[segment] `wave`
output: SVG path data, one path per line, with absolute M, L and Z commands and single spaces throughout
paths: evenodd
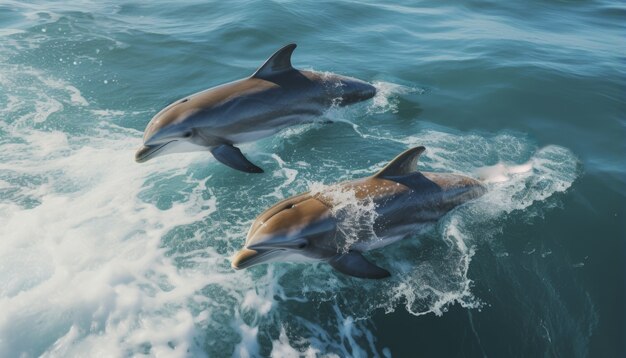
M 388 313 L 403 306 L 411 315 L 442 314 L 455 302 L 469 308 L 482 307 L 481 299 L 473 295 L 468 270 L 478 242 L 485 237 L 484 226 L 496 231 L 502 214 L 531 206 L 548 207 L 552 196 L 569 188 L 578 175 L 577 159 L 565 148 L 554 146 L 538 148 L 526 137 L 513 134 L 461 134 L 443 129 L 429 129 L 402 138 L 378 136 L 378 140 L 408 147 L 419 144 L 428 146 L 420 166 L 424 169 L 469 173 L 494 161 L 530 163 L 531 170 L 507 170 L 507 178 L 489 184 L 489 193 L 482 199 L 456 209 L 424 234 L 372 253 L 373 260 L 393 273 L 392 279 L 384 281 L 362 281 L 336 274 L 325 265 L 275 264 L 237 273 L 230 269 L 228 257 L 237 250 L 256 211 L 249 208 L 250 200 L 263 206 L 301 189 L 315 189 L 315 181 L 299 180 L 316 169 L 298 162 L 286 162 L 275 153 L 265 156 L 279 167 L 256 183 L 226 183 L 199 169 L 200 154 L 136 165 L 132 155 L 142 133 L 100 121 L 90 135 L 69 135 L 63 131 L 36 129 L 37 122 L 6 112 L 3 128 L 12 128 L 10 137 L 2 143 L 2 171 L 2 193 L 0 205 L 0 234 L 4 239 L 0 252 L 1 311 L 7 312 L 0 321 L 0 355 L 30 354 L 65 355 L 99 351 L 114 355 L 147 352 L 153 353 L 213 355 L 223 351 L 250 355 L 299 351 L 345 355 L 379 355 L 369 317 L 380 308 Z M 87 110 L 98 119 L 125 114 L 94 108 L 72 85 L 27 70 L 15 76 L 30 76 L 34 84 L 20 98 L 31 98 L 26 104 L 35 110 L 31 117 L 47 120 L 50 111 L 35 103 L 62 99 L 64 109 Z M 354 176 L 354 169 L 328 164 L 337 181 Z M 360 171 L 373 173 L 385 163 L 379 161 Z M 355 208 L 366 215 L 373 208 Z M 4 82 L 13 80 L 5 73 Z
M 349 126 L 330 129 L 322 124 L 288 129 L 273 138 L 243 147 L 245 151 L 256 152 L 272 172 L 256 178 L 235 175 L 203 153 L 181 155 L 139 165 L 133 161 L 133 152 L 140 143 L 142 132 L 119 125 L 128 116 L 144 116 L 143 111 L 103 108 L 69 81 L 58 79 L 32 66 L 3 64 L 0 73 L 0 83 L 5 90 L 0 94 L 0 235 L 0 312 L 0 356 L 33 355 L 55 356 L 90 355 L 95 352 L 115 356 L 144 354 L 215 356 L 230 352 L 242 356 L 334 353 L 341 356 L 389 356 L 390 352 L 377 346 L 372 314 L 402 309 L 413 315 L 442 314 L 454 304 L 476 310 L 486 304 L 474 292 L 469 270 L 480 243 L 496 240 L 510 213 L 517 212 L 523 221 L 552 208 L 580 175 L 579 161 L 567 148 L 551 145 L 540 147 L 528 136 L 519 132 L 465 133 L 426 122 L 415 131 L 398 133 L 386 128 L 373 128 L 350 118 L 398 113 L 403 98 L 423 94 L 424 89 L 380 81 L 375 83 L 378 93 L 372 102 L 352 109 L 332 109 L 327 116 Z M 490 189 L 484 197 L 454 210 L 437 224 L 411 238 L 370 254 L 373 261 L 392 272 L 391 280 L 365 281 L 342 276 L 323 264 L 271 264 L 244 271 L 232 271 L 228 258 L 241 246 L 250 223 L 262 209 L 287 196 L 335 182 L 372 174 L 402 149 L 421 144 L 428 147 L 419 164 L 421 169 L 483 175 Z M 377 152 L 364 147 L 360 158 L 351 158 L 334 145 L 304 146 L 301 138 L 336 131 L 344 134 L 346 127 Z M 348 199 L 344 208 L 371 221 L 372 206 L 360 207 Z M 124 48 L 104 38 L 102 47 Z M 49 15 L 51 23 L 64 17 Z M 29 10 L 27 16 L 46 16 Z M 20 36 L 21 32 L 11 32 L 5 36 Z

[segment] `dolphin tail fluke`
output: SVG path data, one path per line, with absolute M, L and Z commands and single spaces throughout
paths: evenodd
M 229 144 L 224 144 L 212 148 L 211 152 L 216 159 L 222 163 L 234 169 L 245 172 L 250 173 L 264 173 L 263 169 L 262 169 L 251 162 L 243 155 L 240 149 Z
M 386 270 L 370 262 L 360 253 L 355 251 L 352 251 L 345 254 L 339 254 L 329 260 L 329 264 L 338 271 L 351 276 L 360 278 L 377 279 L 385 278 L 390 276 L 390 273 Z

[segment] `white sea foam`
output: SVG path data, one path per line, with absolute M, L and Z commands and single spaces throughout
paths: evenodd
M 118 354 L 149 341 L 154 353 L 164 350 L 184 356 L 192 339 L 188 336 L 194 329 L 193 319 L 187 311 L 174 309 L 158 314 L 165 305 L 179 305 L 206 281 L 186 282 L 189 278 L 178 272 L 160 247 L 160 238 L 175 226 L 196 221 L 212 211 L 200 211 L 192 201 L 177 204 L 165 211 L 136 199 L 150 170 L 136 166 L 132 159 L 132 147 L 127 139 L 97 139 L 69 141 L 60 133 L 30 132 L 23 143 L 12 148 L 31 157 L 15 169 L 26 175 L 46 175 L 48 181 L 38 190 L 30 190 L 27 195 L 35 195 L 40 204 L 33 208 L 20 208 L 10 203 L 0 202 L 0 236 L 4 238 L 0 251 L 0 262 L 24 263 L 20 270 L 5 266 L 0 272 L 1 310 L 5 313 L 0 320 L 0 356 L 11 356 L 22 351 L 36 356 L 47 351 L 56 355 L 88 349 L 101 349 L 114 354 L 110 349 L 119 349 Z M 128 346 L 110 343 L 123 338 Z M 160 289 L 164 285 L 175 285 L 171 290 Z M 168 327 L 168 334 L 155 334 L 163 331 L 162 327 Z M 184 164 L 168 169 L 185 168 Z M 37 325 L 41 317 L 48 317 Z
M 101 117 L 118 117 L 123 115 L 127 113 L 125 111 L 117 110 L 108 110 L 96 109 L 90 111 L 92 114 Z
M 76 87 L 60 80 L 51 78 L 41 71 L 31 67 L 25 67 L 14 65 L 2 65 L 0 73 L 0 84 L 4 88 L 11 88 L 10 92 L 0 93 L 5 98 L 6 104 L 0 111 L 0 115 L 4 118 L 4 124 L 14 127 L 27 127 L 34 123 L 41 123 L 47 121 L 50 116 L 64 110 L 66 106 L 72 107 L 76 106 L 81 107 L 88 106 L 88 102 Z
M 287 189 L 294 181 L 298 173 L 298 170 L 290 168 L 287 165 L 277 154 L 272 154 L 271 156 L 278 164 L 280 169 L 272 173 L 273 177 L 282 179 L 280 185 L 276 186 L 272 194 L 271 195 L 280 200 L 283 196 L 283 190 Z
M 225 279 L 217 273 L 207 276 L 195 271 L 179 271 L 161 246 L 161 238 L 175 227 L 197 222 L 216 210 L 214 197 L 202 198 L 203 182 L 194 183 L 196 188 L 184 201 L 175 202 L 170 208 L 162 210 L 138 198 L 148 178 L 159 172 L 186 172 L 190 159 L 138 166 L 133 159 L 133 150 L 142 133 L 103 124 L 93 132 L 105 132 L 104 136 L 67 136 L 65 132 L 36 130 L 25 127 L 11 132 L 12 136 L 2 141 L 0 172 L 12 174 L 2 180 L 3 189 L 17 194 L 0 200 L 0 312 L 0 356 L 43 356 L 94 355 L 119 356 L 134 352 L 148 351 L 155 355 L 186 356 L 191 352 L 203 353 L 193 341 L 198 336 L 195 316 L 185 306 L 195 292 L 210 283 Z M 48 79 L 41 72 L 26 68 L 20 73 L 3 73 L 0 80 L 13 85 L 18 78 L 29 80 L 28 85 L 19 87 L 22 104 L 8 96 L 9 108 L 3 112 L 3 127 L 21 122 L 23 126 L 48 118 L 54 107 L 39 104 L 60 103 L 51 96 L 65 100 L 68 106 L 88 106 L 76 88 L 61 81 Z M 16 122 L 9 109 L 18 112 L 21 108 L 33 110 Z
M 310 358 L 322 356 L 330 358 L 340 357 L 335 354 L 325 354 L 319 350 L 314 348 L 310 346 L 303 352 L 299 350 L 295 349 L 291 346 L 289 338 L 287 336 L 285 328 L 281 327 L 280 333 L 278 339 L 272 341 L 272 349 L 271 356 L 274 357 L 286 358 L 291 357 L 299 357 Z
M 443 313 L 455 301 L 467 307 L 480 307 L 480 300 L 472 295 L 468 271 L 477 242 L 490 234 L 477 226 L 497 226 L 498 217 L 514 210 L 546 206 L 554 194 L 568 189 L 577 176 L 577 159 L 565 148 L 550 146 L 539 148 L 519 134 L 461 134 L 438 130 L 424 130 L 405 138 L 378 135 L 377 139 L 396 145 L 426 145 L 427 149 L 419 165 L 422 169 L 471 173 L 481 167 L 497 165 L 486 196 L 449 214 L 425 236 L 441 239 L 425 255 L 417 241 L 411 239 L 371 253 L 373 261 L 394 273 L 390 280 L 373 282 L 358 280 L 337 274 L 324 264 L 271 264 L 244 271 L 230 270 L 228 258 L 240 248 L 253 211 L 262 203 L 270 204 L 307 186 L 301 175 L 318 169 L 301 163 L 287 163 L 279 155 L 271 155 L 279 169 L 255 182 L 215 185 L 215 178 L 203 168 L 220 165 L 202 155 L 189 154 L 137 165 L 133 159 L 134 149 L 140 142 L 141 132 L 107 124 L 106 119 L 129 113 L 95 108 L 75 86 L 31 68 L 12 67 L 0 73 L 0 84 L 17 90 L 3 94 L 0 129 L 10 134 L 0 140 L 0 190 L 3 194 L 0 209 L 0 356 L 119 356 L 144 354 L 174 356 L 232 354 L 254 356 L 268 353 L 278 356 L 333 354 L 340 356 L 388 356 L 388 351 L 377 352 L 375 335 L 369 318 L 376 309 L 391 311 L 403 307 L 412 314 Z M 374 203 L 355 202 L 354 193 L 339 191 L 332 196 L 345 217 L 356 221 L 346 221 L 343 229 L 354 239 L 372 228 Z M 60 113 L 91 113 L 94 125 L 90 132 L 70 135 L 64 131 L 33 128 Z M 351 178 L 355 173 L 370 174 L 386 163 L 381 161 L 368 168 L 332 168 L 336 181 Z M 314 191 L 329 190 L 318 183 L 309 183 Z M 393 106 L 382 103 L 382 110 L 393 111 Z M 269 351 L 260 342 L 273 345 Z M 289 140 L 289 133 L 279 139 Z
M 63 81 L 55 79 L 45 76 L 39 72 L 31 69 L 31 75 L 37 76 L 49 89 L 53 89 L 61 91 L 65 91 L 69 95 L 69 99 L 72 104 L 82 106 L 86 106 L 90 103 L 83 97 L 80 91 L 75 87 Z
M 511 176 L 522 173 L 526 173 L 532 170 L 532 163 L 528 162 L 521 165 L 508 165 L 504 163 L 499 163 L 495 165 L 478 168 L 475 172 L 476 177 L 486 183 L 494 183 L 505 182 L 511 179 Z
M 368 114 L 373 114 L 389 112 L 397 114 L 399 101 L 398 96 L 414 93 L 421 94 L 425 92 L 425 90 L 420 88 L 415 88 L 388 82 L 376 81 L 373 84 L 377 92 L 367 110 Z
M 25 31 L 20 29 L 4 28 L 5 29 L 0 29 L 0 37 L 5 37 L 10 36 L 16 34 L 24 33 Z

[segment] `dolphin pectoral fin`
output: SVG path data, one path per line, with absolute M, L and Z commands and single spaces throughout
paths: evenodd
M 338 271 L 351 276 L 360 278 L 377 279 L 385 278 L 390 276 L 390 273 L 386 270 L 370 262 L 360 253 L 355 251 L 352 251 L 345 254 L 338 254 L 327 262 Z
M 211 152 L 216 159 L 222 163 L 234 169 L 245 172 L 250 173 L 263 173 L 264 171 L 259 167 L 250 162 L 242 153 L 239 148 L 233 146 L 229 144 L 222 144 L 211 149 Z

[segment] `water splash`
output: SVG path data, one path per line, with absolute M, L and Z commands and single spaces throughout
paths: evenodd
M 425 93 L 425 89 L 416 87 L 411 87 L 388 82 L 376 81 L 373 84 L 377 91 L 371 103 L 367 109 L 367 114 L 394 113 L 398 113 L 399 95 L 416 94 L 420 95 Z
M 505 163 L 500 162 L 498 164 L 477 169 L 474 174 L 475 174 L 476 178 L 486 183 L 499 183 L 508 181 L 512 178 L 510 177 L 519 174 L 526 173 L 532 170 L 532 163 L 528 162 L 521 165 L 508 165 Z
M 335 219 L 337 223 L 337 229 L 341 234 L 336 237 L 338 247 L 340 251 L 346 253 L 355 246 L 358 242 L 372 242 L 378 240 L 374 228 L 375 221 L 378 216 L 376 209 L 376 204 L 372 198 L 368 197 L 361 199 L 357 198 L 356 190 L 338 185 L 324 185 L 320 183 L 313 183 L 310 187 L 310 193 L 327 203 L 332 215 Z
M 32 69 L 17 67 L 2 72 L 1 82 L 14 89 L 27 78 L 19 93 L 1 93 L 5 106 L 0 123 L 0 130 L 7 132 L 0 143 L 0 237 L 0 311 L 7 313 L 0 317 L 0 355 L 87 355 L 96 351 L 109 355 L 160 354 L 176 356 L 233 353 L 241 355 L 300 354 L 380 355 L 369 317 L 378 310 L 393 311 L 401 308 L 414 315 L 442 314 L 455 302 L 469 308 L 481 307 L 480 298 L 474 297 L 468 271 L 479 241 L 493 238 L 501 225 L 500 217 L 517 209 L 527 216 L 552 207 L 553 195 L 567 190 L 579 174 L 577 160 L 569 150 L 554 145 L 538 149 L 531 139 L 518 133 L 458 133 L 447 128 L 425 129 L 404 137 L 362 128 L 362 133 L 391 146 L 426 145 L 427 151 L 420 162 L 420 169 L 471 173 L 486 166 L 497 165 L 487 196 L 454 210 L 436 225 L 404 241 L 369 254 L 372 260 L 394 274 L 390 280 L 373 282 L 354 279 L 335 273 L 326 264 L 271 264 L 244 271 L 231 271 L 227 258 L 238 249 L 257 209 L 305 189 L 327 193 L 335 200 L 349 247 L 357 238 L 369 235 L 375 215 L 373 203 L 356 201 L 353 193 L 305 180 L 317 168 L 286 162 L 278 155 L 268 156 L 278 167 L 274 175 L 246 182 L 226 176 L 222 183 L 212 170 L 225 170 L 213 162 L 198 164 L 197 156 L 190 154 L 137 166 L 132 155 L 142 133 L 106 122 L 124 116 L 131 112 L 105 110 L 86 100 L 75 86 Z M 56 115 L 88 113 L 94 124 L 79 134 L 63 131 Z M 373 173 L 386 162 L 374 163 L 368 168 L 338 167 L 332 162 L 333 181 L 349 180 L 356 174 Z M 379 91 L 378 110 L 394 112 L 393 96 L 402 88 Z

